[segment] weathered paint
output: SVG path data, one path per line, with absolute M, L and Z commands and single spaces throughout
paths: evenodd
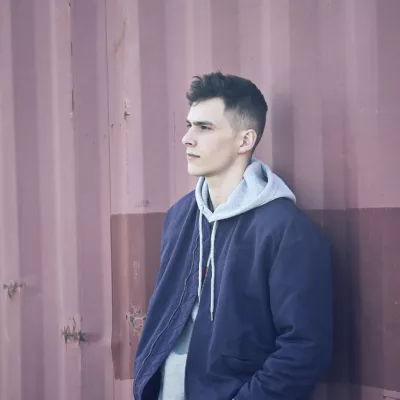
M 187 108 L 184 94 L 193 75 L 218 69 L 251 78 L 264 92 L 270 107 L 265 135 L 257 153 L 290 183 L 302 205 L 332 241 L 335 271 L 335 353 L 332 369 L 316 392 L 316 400 L 371 400 L 400 398 L 400 322 L 400 248 L 397 243 L 400 209 L 398 116 L 400 111 L 400 4 L 398 0 L 168 0 L 43 0 L 39 1 L 1 0 L 0 11 L 0 284 L 17 281 L 25 284 L 10 300 L 3 288 L 0 297 L 0 398 L 10 400 L 131 399 L 132 360 L 157 268 L 163 214 L 174 201 L 193 188 L 196 180 L 188 177 L 181 139 L 184 133 Z M 87 335 L 89 343 L 65 345 L 60 335 L 64 325 L 72 325 L 72 317 Z
M 23 282 L 26 286 L 10 300 L 2 289 L 1 296 L 0 363 L 0 398 L 9 400 L 80 399 L 112 400 L 114 382 L 111 355 L 111 313 L 110 199 L 107 64 L 105 33 L 105 3 L 90 1 L 43 1 L 3 0 L 0 7 L 1 91 L 0 123 L 1 137 L 0 280 L 2 284 L 15 280 Z M 64 344 L 60 333 L 65 325 L 71 325 L 74 317 L 90 340 L 88 345 Z

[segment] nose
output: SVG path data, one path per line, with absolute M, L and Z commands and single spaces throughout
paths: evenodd
M 193 147 L 196 145 L 196 141 L 192 132 L 190 128 L 184 136 L 183 135 L 182 141 L 183 145 L 187 146 L 188 147 Z

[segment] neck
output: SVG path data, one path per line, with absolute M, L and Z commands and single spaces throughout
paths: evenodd
M 248 161 L 246 159 L 245 162 L 238 162 L 220 174 L 209 177 L 206 177 L 207 185 L 208 183 L 209 193 L 214 209 L 216 209 L 220 205 L 226 203 L 230 195 L 233 191 L 239 184 L 243 178 L 243 175 L 248 165 Z

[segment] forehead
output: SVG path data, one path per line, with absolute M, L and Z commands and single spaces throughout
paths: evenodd
M 198 121 L 207 121 L 211 122 L 216 125 L 225 125 L 228 121 L 225 114 L 225 106 L 223 100 L 220 98 L 213 98 L 196 103 L 192 105 L 190 109 L 187 117 L 188 121 L 192 123 Z

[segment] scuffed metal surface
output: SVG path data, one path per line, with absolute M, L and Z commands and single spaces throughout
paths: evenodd
M 389 400 L 399 398 L 400 314 L 398 248 L 394 236 L 399 222 L 400 190 L 398 182 L 400 137 L 397 133 L 400 108 L 400 49 L 400 3 L 396 0 L 277 0 L 187 0 L 46 0 L 42 1 L 2 0 L 0 10 L 0 399 L 15 400 L 131 400 L 132 360 L 154 283 L 163 215 L 172 203 L 193 188 L 195 181 L 186 175 L 186 162 L 180 141 L 184 132 L 187 108 L 184 94 L 193 75 L 217 69 L 250 77 L 264 92 L 270 107 L 266 132 L 257 154 L 269 163 L 293 186 L 302 207 L 320 224 L 333 243 L 337 292 L 335 315 L 338 323 L 336 356 L 329 380 L 316 394 L 317 400 Z M 62 331 L 79 340 L 65 341 Z M 86 333 L 87 343 L 72 333 Z

